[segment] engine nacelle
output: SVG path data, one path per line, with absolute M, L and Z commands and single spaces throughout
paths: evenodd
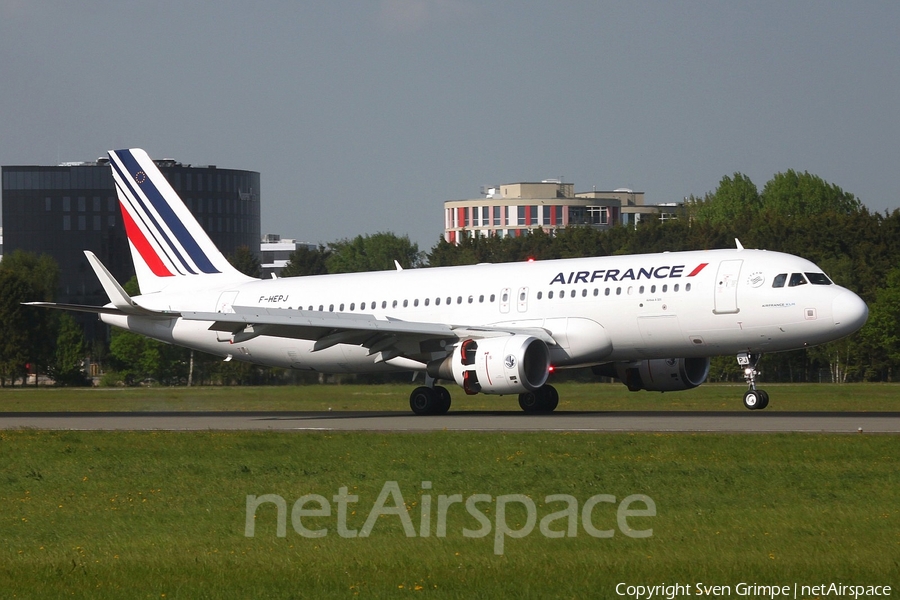
M 595 373 L 620 379 L 631 391 L 647 390 L 652 391 L 677 391 L 695 388 L 704 382 L 708 376 L 710 365 L 710 358 L 683 358 L 679 359 L 658 359 L 646 360 L 634 363 L 615 363 L 604 365 L 594 369 Z
M 538 338 L 521 335 L 476 339 L 468 339 L 461 342 L 447 358 L 430 364 L 427 371 L 433 377 L 455 381 L 469 394 L 483 393 L 490 394 L 516 394 L 534 390 L 544 385 L 549 375 L 550 367 L 550 353 L 546 344 Z

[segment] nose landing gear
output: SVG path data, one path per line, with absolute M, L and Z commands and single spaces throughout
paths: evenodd
M 768 393 L 762 390 L 758 390 L 756 386 L 756 377 L 759 373 L 756 367 L 762 355 L 758 354 L 740 353 L 737 357 L 738 364 L 743 368 L 745 380 L 750 388 L 744 395 L 743 401 L 746 408 L 750 410 L 760 410 L 764 409 L 768 406 L 769 400 Z

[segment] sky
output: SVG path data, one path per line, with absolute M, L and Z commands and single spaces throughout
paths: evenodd
M 788 170 L 807 171 L 855 195 L 873 212 L 900 208 L 895 172 L 900 154 L 900 3 L 895 1 L 609 2 L 601 0 L 547 2 L 451 0 L 210 1 L 0 0 L 0 165 L 50 165 L 65 161 L 94 160 L 110 149 L 142 146 L 152 157 L 261 172 L 262 231 L 318 244 L 390 230 L 429 250 L 443 233 L 443 201 L 478 197 L 483 186 L 560 177 L 580 191 L 628 188 L 645 192 L 646 203 L 672 202 L 713 191 L 723 176 L 744 173 L 761 189 L 774 174 Z

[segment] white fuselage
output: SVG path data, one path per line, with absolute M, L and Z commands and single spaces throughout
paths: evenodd
M 229 312 L 233 306 L 290 309 L 347 314 L 420 323 L 546 329 L 557 343 L 549 348 L 554 366 L 563 367 L 658 358 L 681 358 L 790 350 L 837 339 L 861 327 L 868 313 L 864 303 L 853 293 L 826 280 L 789 285 L 793 274 L 822 273 L 811 261 L 782 253 L 743 249 L 683 252 L 493 264 L 260 280 L 235 285 L 164 291 L 134 298 L 140 305 L 155 310 Z M 268 365 L 333 372 L 360 372 L 401 368 L 405 365 L 376 362 L 363 346 L 339 344 L 313 352 L 313 341 L 262 335 L 240 342 L 228 332 L 210 331 L 208 322 L 104 314 L 103 321 L 158 339 L 223 356 Z M 772 287 L 778 275 L 787 275 L 782 286 Z

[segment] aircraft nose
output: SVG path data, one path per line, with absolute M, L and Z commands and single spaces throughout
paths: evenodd
M 861 328 L 866 322 L 868 315 L 868 310 L 867 306 L 862 299 L 852 292 L 845 290 L 834 298 L 833 303 L 832 312 L 835 326 L 849 333 L 853 332 Z

